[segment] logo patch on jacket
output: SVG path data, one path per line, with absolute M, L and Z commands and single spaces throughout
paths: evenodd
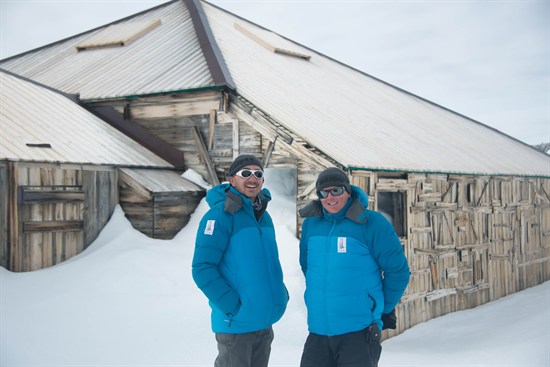
M 348 239 L 345 237 L 338 237 L 337 248 L 338 253 L 346 253 L 347 251 L 346 240 Z
M 215 220 L 208 220 L 205 227 L 204 234 L 207 235 L 212 235 L 214 230 Z

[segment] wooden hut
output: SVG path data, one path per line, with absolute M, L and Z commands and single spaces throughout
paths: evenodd
M 318 171 L 329 166 L 339 166 L 348 172 L 353 183 L 368 192 L 372 209 L 384 211 L 392 221 L 399 235 L 412 270 L 412 280 L 398 309 L 398 333 L 420 322 L 451 312 L 476 306 L 550 279 L 550 157 L 515 139 L 473 120 L 368 75 L 203 1 L 177 1 L 170 2 L 118 21 L 0 62 L 0 66 L 69 93 L 78 93 L 83 103 L 94 111 L 112 107 L 127 125 L 141 127 L 184 154 L 184 162 L 213 184 L 224 178 L 224 173 L 233 158 L 244 152 L 255 154 L 269 167 L 295 168 L 298 182 L 296 200 L 298 210 L 315 197 L 314 184 Z M 119 47 L 80 48 L 92 40 L 124 34 L 133 26 L 144 30 L 130 43 L 119 42 Z
M 120 174 L 119 169 L 140 171 L 140 179 L 170 179 L 170 185 L 157 184 L 155 195 L 172 204 L 155 206 L 156 220 L 147 232 L 160 233 L 159 238 L 167 238 L 181 229 L 188 219 L 188 213 L 194 209 L 204 190 L 182 178 L 172 170 L 173 166 L 83 108 L 68 96 L 0 70 L 0 98 L 2 106 L 0 153 L 0 265 L 12 271 L 30 271 L 57 264 L 83 251 L 97 236 L 109 219 L 119 200 L 119 185 L 126 198 L 140 192 L 124 174 Z M 131 215 L 130 220 L 139 229 L 139 220 Z M 179 202 L 177 213 L 172 208 Z M 134 203 L 134 209 L 141 204 Z

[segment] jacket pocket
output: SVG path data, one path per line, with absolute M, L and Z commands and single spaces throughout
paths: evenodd
M 369 308 L 371 312 L 371 313 L 375 314 L 374 313 L 376 309 L 377 303 L 375 298 L 369 293 L 367 293 Z

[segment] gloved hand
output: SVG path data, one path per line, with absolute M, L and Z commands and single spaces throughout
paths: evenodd
M 395 309 L 386 314 L 382 314 L 381 318 L 383 322 L 383 330 L 388 329 L 396 329 L 396 324 L 397 322 L 395 313 Z

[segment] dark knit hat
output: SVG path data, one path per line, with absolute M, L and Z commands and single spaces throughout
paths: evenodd
M 319 175 L 316 182 L 316 190 L 318 191 L 328 187 L 337 186 L 343 186 L 348 193 L 351 193 L 351 188 L 349 179 L 346 173 L 340 169 L 335 167 L 331 167 L 322 171 Z
M 237 157 L 233 162 L 229 168 L 228 173 L 228 177 L 233 176 L 244 167 L 253 165 L 258 166 L 263 170 L 263 164 L 259 159 L 252 155 L 243 154 Z

